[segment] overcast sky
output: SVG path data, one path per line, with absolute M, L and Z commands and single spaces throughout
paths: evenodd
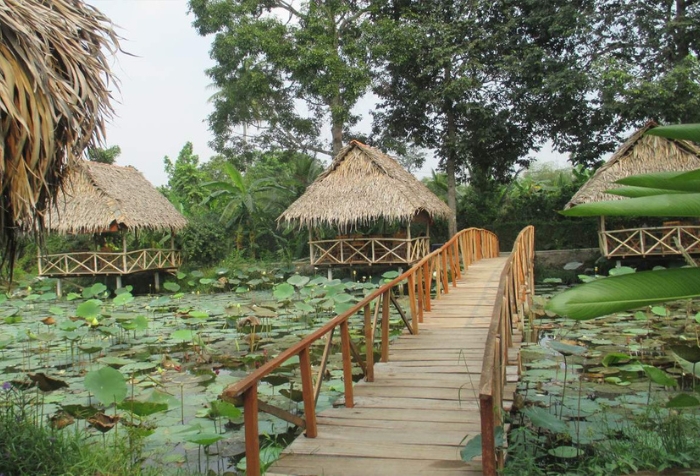
M 204 71 L 214 64 L 209 57 L 210 39 L 198 35 L 192 26 L 193 17 L 188 12 L 187 0 L 87 0 L 117 24 L 117 32 L 122 38 L 122 49 L 134 56 L 119 54 L 112 68 L 120 81 L 120 91 L 114 91 L 116 115 L 107 128 L 107 146 L 119 145 L 123 153 L 117 160 L 117 165 L 132 165 L 144 173 L 145 177 L 155 185 L 164 185 L 167 181 L 162 160 L 166 155 L 174 159 L 185 143 L 191 141 L 202 162 L 208 160 L 214 153 L 208 146 L 211 136 L 205 119 L 212 109 L 207 99 L 215 92 L 208 86 L 212 83 Z M 546 151 L 542 155 L 545 160 L 555 160 L 562 165 L 566 161 Z M 427 175 L 435 165 L 434 161 L 429 161 L 418 175 Z M 361 124 L 368 124 L 369 120 L 365 117 Z

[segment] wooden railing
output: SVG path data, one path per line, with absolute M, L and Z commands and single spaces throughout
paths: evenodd
M 315 408 L 334 334 L 338 327 L 340 333 L 344 387 L 344 402 L 346 407 L 353 407 L 352 357 L 364 371 L 365 380 L 371 382 L 374 378 L 374 356 L 373 352 L 376 329 L 380 334 L 381 362 L 387 362 L 389 355 L 389 303 L 397 303 L 393 293 L 394 288 L 407 285 L 410 319 L 403 317 L 411 333 L 419 333 L 419 325 L 423 318 L 423 312 L 431 310 L 431 300 L 449 292 L 450 280 L 455 287 L 462 273 L 472 262 L 485 258 L 498 256 L 499 250 L 497 236 L 486 230 L 470 228 L 461 231 L 439 249 L 426 256 L 410 269 L 370 294 L 350 309 L 334 318 L 242 379 L 226 388 L 220 397 L 227 401 L 243 400 L 246 450 L 246 472 L 248 476 L 260 474 L 258 415 L 259 409 L 305 429 L 306 437 L 313 438 L 317 436 L 316 413 Z M 298 356 L 302 382 L 304 416 L 300 417 L 258 399 L 258 382 L 294 356 Z M 364 320 L 365 357 L 361 356 L 351 338 L 348 321 L 359 312 Z M 313 379 L 310 350 L 312 343 L 328 335 L 315 383 Z M 377 326 L 380 308 L 381 312 L 381 325 Z
M 700 253 L 700 226 L 683 225 L 627 229 L 601 231 L 599 235 L 603 252 L 606 257 L 655 256 L 681 255 L 684 251 L 690 253 Z
M 48 276 L 112 275 L 121 275 L 150 270 L 175 269 L 179 267 L 181 263 L 180 251 L 172 249 L 144 249 L 124 252 L 78 252 L 43 255 L 39 256 L 39 275 Z
M 367 237 L 360 236 L 323 240 L 309 241 L 311 261 L 311 265 L 376 264 L 408 264 L 415 263 L 429 253 L 429 237 L 412 238 L 382 237 Z
M 498 468 L 502 467 L 504 461 L 503 454 L 496 446 L 495 436 L 496 428 L 503 424 L 503 393 L 506 382 L 506 368 L 508 364 L 508 352 L 512 345 L 512 336 L 515 329 L 522 329 L 524 315 L 528 314 L 532 301 L 532 295 L 534 291 L 534 227 L 529 226 L 522 230 L 516 239 L 511 253 L 501 275 L 485 348 L 479 393 L 482 437 L 482 457 L 483 473 L 487 476 L 496 476 Z

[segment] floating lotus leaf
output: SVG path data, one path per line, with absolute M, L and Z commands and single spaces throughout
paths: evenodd
M 168 411 L 168 403 L 145 402 L 130 400 L 126 400 L 118 405 L 118 409 L 126 410 L 134 414 L 142 417 L 151 415 L 156 413 Z
M 163 288 L 167 290 L 172 292 L 176 292 L 180 290 L 180 285 L 174 282 L 168 281 L 163 284 Z
M 102 301 L 95 299 L 89 299 L 79 305 L 75 312 L 76 316 L 81 317 L 86 319 L 90 319 L 95 318 L 100 315 L 102 306 Z
M 568 428 L 565 422 L 564 422 L 545 409 L 538 407 L 530 407 L 522 410 L 522 413 L 529 418 L 533 425 L 545 429 L 554 433 L 561 433 L 568 434 Z
M 81 297 L 81 295 L 73 292 L 71 292 L 67 294 L 66 298 L 68 301 L 72 301 Z
M 282 283 L 274 287 L 273 295 L 276 299 L 281 300 L 287 300 L 293 296 L 295 292 L 295 290 L 293 286 L 287 283 Z
M 171 339 L 181 341 L 191 342 L 196 334 L 194 331 L 187 329 L 182 329 L 173 332 L 170 336 Z
M 202 271 L 198 270 L 194 270 L 190 272 L 190 276 L 196 279 L 204 277 L 204 275 Z
M 696 363 L 700 362 L 700 346 L 696 345 L 686 345 L 678 344 L 676 345 L 671 345 L 670 350 L 675 354 L 681 358 L 692 363 Z
M 200 278 L 199 281 L 200 284 L 205 285 L 209 285 L 216 282 L 216 280 L 211 278 Z
M 242 414 L 241 410 L 234 405 L 224 401 L 216 400 L 211 402 L 211 411 L 210 415 L 213 417 L 222 417 L 227 418 L 231 420 L 235 420 L 240 418 Z
M 83 289 L 82 294 L 83 299 L 89 299 L 106 291 L 107 289 L 105 285 L 101 283 L 95 283 L 93 286 Z
M 127 394 L 127 385 L 123 374 L 117 370 L 110 367 L 104 367 L 96 371 L 88 372 L 85 377 L 84 384 L 86 389 L 94 394 L 95 396 L 103 405 L 108 406 L 113 403 L 119 403 L 124 400 Z
M 116 296 L 112 301 L 114 305 L 119 306 L 124 306 L 134 301 L 134 297 L 132 294 L 128 292 L 124 292 Z
M 548 342 L 548 346 L 552 349 L 566 356 L 575 355 L 582 355 L 586 353 L 588 349 L 585 347 L 574 345 L 566 344 L 559 341 L 553 340 Z

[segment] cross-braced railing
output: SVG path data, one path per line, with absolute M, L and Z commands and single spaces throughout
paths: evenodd
M 293 346 L 285 350 L 251 374 L 226 388 L 221 395 L 222 399 L 230 401 L 243 399 L 246 452 L 246 472 L 247 476 L 260 474 L 258 411 L 264 411 L 305 429 L 306 437 L 313 438 L 318 434 L 316 419 L 316 403 L 334 335 L 339 331 L 344 385 L 344 405 L 353 408 L 352 359 L 362 368 L 365 380 L 371 383 L 374 379 L 374 343 L 378 332 L 381 352 L 381 361 L 386 362 L 389 358 L 389 318 L 390 304 L 395 305 L 411 333 L 418 334 L 424 311 L 431 311 L 431 301 L 449 292 L 450 284 L 457 287 L 457 281 L 470 264 L 483 258 L 495 257 L 499 255 L 498 240 L 494 234 L 486 230 L 471 228 L 460 232 L 439 249 L 422 258 L 415 266 L 373 292 L 345 312 L 337 316 Z M 258 382 L 294 356 L 299 357 L 304 409 L 303 418 L 258 399 Z M 348 322 L 358 314 L 363 318 L 366 355 L 361 355 L 351 336 Z M 322 338 L 326 338 L 324 350 L 314 381 L 310 350 L 312 344 Z M 407 287 L 409 316 L 405 315 L 394 296 L 395 290 L 400 287 Z
M 120 275 L 152 270 L 165 270 L 178 268 L 181 263 L 180 251 L 172 249 L 143 249 L 124 252 L 78 252 L 41 255 L 39 259 L 39 274 L 43 276 L 70 276 L 93 275 Z
M 516 239 L 511 253 L 501 275 L 485 348 L 479 393 L 482 437 L 482 469 L 485 476 L 496 476 L 498 470 L 503 464 L 503 453 L 496 447 L 495 432 L 497 427 L 503 425 L 503 397 L 509 353 L 513 343 L 513 330 L 522 329 L 523 319 L 531 307 L 534 290 L 534 227 L 529 226 L 522 230 Z
M 663 256 L 680 255 L 686 252 L 691 254 L 700 253 L 700 226 L 683 225 L 613 230 L 600 231 L 600 239 L 605 257 L 632 257 Z
M 359 237 L 346 237 L 327 240 L 313 240 L 309 242 L 311 261 L 311 265 L 341 265 L 364 264 L 413 264 L 429 253 L 429 237 L 409 238 L 385 237 Z

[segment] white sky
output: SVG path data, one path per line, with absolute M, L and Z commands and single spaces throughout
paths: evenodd
M 119 145 L 122 151 L 117 161 L 117 165 L 132 165 L 141 171 L 150 182 L 157 186 L 167 183 L 163 162 L 164 155 L 174 160 L 185 143 L 190 141 L 202 162 L 207 160 L 215 153 L 207 146 L 211 138 L 206 119 L 212 108 L 208 101 L 214 90 L 209 88 L 211 81 L 204 72 L 214 64 L 209 57 L 211 38 L 199 36 L 192 26 L 193 15 L 188 14 L 187 0 L 87 0 L 113 21 L 122 40 L 122 49 L 135 56 L 120 54 L 115 61 L 113 69 L 120 82 L 120 91 L 115 91 L 114 107 L 116 115 L 107 128 L 107 146 Z M 546 150 L 539 154 L 543 161 L 555 161 L 559 164 L 565 165 L 565 158 Z M 434 161 L 428 161 L 418 176 L 428 175 L 436 165 Z M 365 117 L 361 124 L 369 126 L 369 118 Z

